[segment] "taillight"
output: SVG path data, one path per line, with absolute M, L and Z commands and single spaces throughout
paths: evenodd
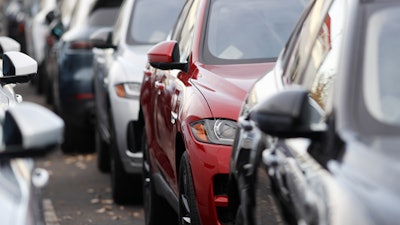
M 92 99 L 94 98 L 94 94 L 92 93 L 77 93 L 79 94 L 72 95 L 71 98 L 77 100 L 81 100 Z
M 25 30 L 25 24 L 23 23 L 19 23 L 18 25 L 18 29 L 17 27 L 19 33 L 23 33 Z
M 93 44 L 91 41 L 75 41 L 70 43 L 70 49 L 92 49 L 94 45 Z

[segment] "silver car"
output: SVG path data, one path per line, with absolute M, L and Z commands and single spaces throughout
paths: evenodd
M 98 168 L 104 172 L 111 171 L 111 183 L 113 200 L 117 203 L 125 203 L 143 196 L 136 191 L 141 189 L 140 177 L 142 169 L 141 135 L 143 125 L 139 124 L 139 92 L 144 73 L 145 64 L 147 60 L 147 51 L 156 43 L 166 39 L 183 5 L 184 0 L 124 0 L 120 13 L 112 32 L 106 29 L 93 34 L 91 38 L 96 47 L 94 51 L 94 85 L 96 126 L 95 130 L 96 140 L 96 150 L 98 154 Z

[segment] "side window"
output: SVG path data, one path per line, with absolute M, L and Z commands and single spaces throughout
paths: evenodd
M 194 31 L 194 26 L 197 18 L 197 13 L 199 5 L 199 1 L 190 1 L 190 3 L 188 2 L 189 5 L 185 5 L 185 7 L 183 13 L 187 12 L 187 15 L 181 24 L 179 22 L 177 25 L 180 30 L 175 34 L 174 38 L 179 44 L 181 57 L 180 60 L 182 62 L 186 61 L 189 56 L 191 47 L 192 47 L 192 43 Z M 186 8 L 186 7 L 190 7 L 191 8 Z M 182 20 L 181 17 L 180 20 Z
M 302 81 L 302 85 L 306 87 L 310 90 L 310 96 L 319 106 L 322 110 L 327 111 L 329 97 L 332 93 L 331 88 L 338 69 L 338 64 L 340 48 L 342 42 L 343 30 L 343 22 L 347 16 L 342 13 L 346 11 L 344 1 L 334 1 L 329 10 L 321 27 L 317 37 L 312 47 L 310 58 L 304 73 L 306 75 Z
M 310 52 L 312 47 L 313 43 L 317 37 L 322 20 L 321 16 L 326 12 L 329 5 L 332 1 L 315 1 L 315 2 L 312 8 L 309 12 L 300 30 L 297 40 L 293 40 L 296 42 L 293 50 L 290 55 L 290 58 L 287 58 L 287 66 L 284 70 L 284 79 L 296 83 L 300 83 L 304 77 L 304 71 L 309 59 Z

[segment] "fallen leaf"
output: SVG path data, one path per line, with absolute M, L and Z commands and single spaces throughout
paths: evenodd
M 100 202 L 100 199 L 96 198 L 92 199 L 91 202 L 92 204 L 96 204 Z
M 97 210 L 96 209 L 96 213 L 105 213 L 106 211 L 107 210 L 103 207 L 104 208 L 101 208 Z
M 111 199 L 105 199 L 100 202 L 103 204 L 108 204 L 109 205 L 113 204 L 113 200 Z

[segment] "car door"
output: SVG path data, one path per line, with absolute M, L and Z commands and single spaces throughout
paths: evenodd
M 294 48 L 290 55 L 286 64 L 284 77 L 290 80 L 291 85 L 299 85 L 309 90 L 309 104 L 312 112 L 311 121 L 316 125 L 326 125 L 330 114 L 332 93 L 331 89 L 337 72 L 343 25 L 343 17 L 340 13 L 345 11 L 343 1 L 316 1 L 304 22 Z M 327 140 L 318 141 L 302 138 L 290 138 L 286 139 L 280 139 L 269 148 L 262 153 L 262 163 L 266 166 L 271 188 L 276 191 L 274 194 L 281 208 L 281 212 L 289 223 L 296 223 L 300 221 L 305 224 L 318 224 L 318 220 L 326 217 L 324 209 L 326 202 L 327 185 L 325 177 L 326 171 L 322 168 L 326 167 L 326 158 L 323 154 L 323 148 L 326 147 Z M 261 172 L 258 179 L 265 179 L 265 172 Z M 256 212 L 261 210 L 256 208 Z
M 154 109 L 155 113 L 155 134 L 159 149 L 159 151 L 156 155 L 158 162 L 163 163 L 162 169 L 173 189 L 178 190 L 176 185 L 177 181 L 177 177 L 175 153 L 175 141 L 179 123 L 177 120 L 181 101 L 184 95 L 185 89 L 190 88 L 190 86 L 186 80 L 190 75 L 186 71 L 176 70 L 157 70 L 154 82 L 154 91 L 156 92 Z M 180 49 L 180 62 L 188 62 L 189 56 L 191 51 L 195 21 L 193 19 L 197 11 L 197 7 L 193 7 L 192 3 L 197 5 L 199 4 L 192 1 L 187 1 L 178 19 L 174 32 L 171 36 L 171 39 L 178 42 Z

